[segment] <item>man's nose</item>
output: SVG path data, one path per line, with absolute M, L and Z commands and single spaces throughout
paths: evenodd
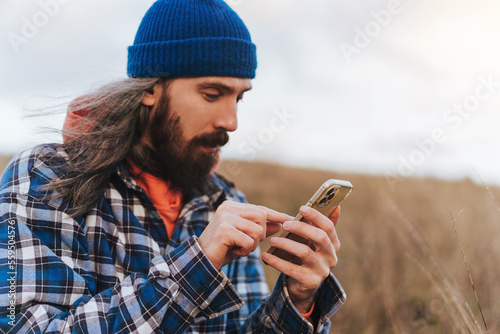
M 237 106 L 236 102 L 232 103 L 228 103 L 225 107 L 220 110 L 214 122 L 214 127 L 219 130 L 224 130 L 228 132 L 232 132 L 236 130 L 238 125 L 237 116 Z

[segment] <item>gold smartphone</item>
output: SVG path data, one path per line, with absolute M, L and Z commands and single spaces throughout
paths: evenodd
M 330 179 L 323 183 L 322 185 L 305 205 L 314 208 L 327 217 L 329 217 L 334 211 L 349 194 L 352 191 L 353 187 L 351 183 L 347 181 Z M 283 250 L 273 247 L 272 247 L 266 252 L 279 257 L 287 261 L 291 261 L 295 256 Z M 284 237 L 301 243 L 308 244 L 309 240 L 295 234 L 284 231 L 279 237 Z M 293 220 L 309 223 L 300 213 Z

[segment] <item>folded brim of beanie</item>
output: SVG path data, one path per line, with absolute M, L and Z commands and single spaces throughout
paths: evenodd
M 250 78 L 254 78 L 257 63 L 256 54 L 256 46 L 252 43 L 242 39 L 209 37 L 210 38 L 200 38 L 131 45 L 128 49 L 129 57 L 127 72 L 130 77 L 160 77 L 183 76 L 226 76 Z

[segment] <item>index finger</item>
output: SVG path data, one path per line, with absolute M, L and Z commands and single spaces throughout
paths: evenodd
M 323 214 L 317 210 L 308 206 L 302 206 L 300 209 L 300 214 L 312 225 L 328 232 L 329 231 L 334 228 L 334 222 Z
M 281 230 L 281 225 L 286 221 L 294 220 L 292 219 L 294 218 L 288 215 L 268 208 L 263 206 L 259 206 L 245 203 L 239 203 L 239 215 L 243 218 L 247 219 L 263 227 L 264 232 L 261 238 L 262 241 L 264 238 Z M 238 205 L 237 203 L 232 205 Z
M 247 219 L 254 220 L 257 213 L 262 214 L 262 216 L 265 216 L 265 222 L 282 223 L 286 221 L 293 220 L 294 218 L 288 215 L 268 208 L 264 206 L 255 205 L 246 203 L 234 203 L 233 205 L 239 205 L 238 211 L 241 217 Z
M 281 231 L 282 227 L 282 224 L 286 221 L 290 221 L 294 219 L 293 217 L 283 213 L 261 206 L 259 206 L 259 208 L 265 211 L 267 215 L 266 228 L 266 237 L 267 237 Z
M 285 221 L 289 221 L 294 219 L 294 217 L 288 215 L 268 208 L 263 206 L 256 206 L 259 208 L 265 211 L 267 215 L 267 221 L 269 222 L 280 223 L 284 223 Z
M 335 227 L 336 222 L 332 219 L 332 216 L 338 220 L 338 217 L 340 213 L 340 209 L 336 209 L 328 218 L 324 215 L 318 211 L 312 208 L 305 206 L 301 206 L 300 212 L 312 225 L 326 232 L 330 239 L 333 245 L 337 245 L 336 249 L 340 248 Z

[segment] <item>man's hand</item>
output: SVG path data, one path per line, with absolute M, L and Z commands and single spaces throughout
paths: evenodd
M 335 210 L 330 217 L 327 218 L 316 210 L 303 206 L 300 211 L 303 217 L 312 224 L 308 224 L 300 221 L 288 221 L 283 224 L 284 229 L 289 232 L 299 235 L 311 241 L 313 245 L 313 248 L 286 238 L 275 237 L 271 238 L 271 245 L 277 248 L 282 249 L 297 257 L 292 263 L 285 261 L 273 255 L 266 253 L 262 254 L 263 260 L 270 265 L 287 276 L 287 287 L 292 301 L 297 309 L 302 313 L 307 313 L 310 309 L 314 301 L 316 292 L 323 281 L 329 274 L 331 269 L 337 264 L 337 258 L 336 254 L 340 248 L 340 243 L 335 228 L 339 218 L 340 212 L 340 206 Z
M 213 265 L 218 269 L 231 262 L 239 256 L 246 256 L 256 249 L 259 243 L 266 237 L 279 231 L 283 222 L 293 219 L 289 216 L 264 207 L 230 201 L 226 201 L 219 206 L 212 219 L 198 240 L 200 246 Z

